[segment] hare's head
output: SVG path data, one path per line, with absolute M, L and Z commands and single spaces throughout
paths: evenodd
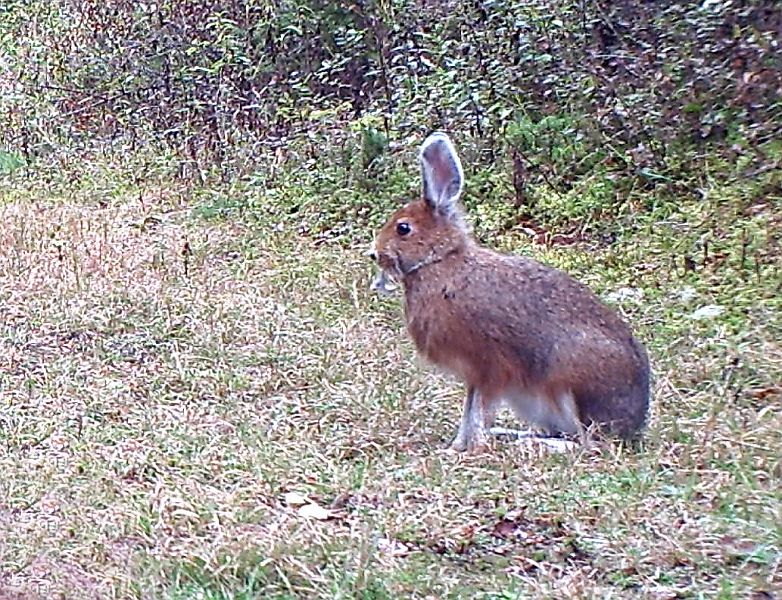
M 469 239 L 458 204 L 463 186 L 463 173 L 460 161 L 453 145 L 447 135 L 438 132 L 430 135 L 423 143 L 419 153 L 422 178 L 422 198 L 399 209 L 390 218 L 378 234 L 370 254 L 380 267 L 380 273 L 371 287 L 379 291 L 389 291 L 390 281 L 401 280 L 423 267 L 439 261 L 462 248 Z

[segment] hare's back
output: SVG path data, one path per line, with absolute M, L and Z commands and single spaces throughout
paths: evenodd
M 586 335 L 624 339 L 631 333 L 627 325 L 586 286 L 564 272 L 527 257 L 503 255 L 482 251 L 466 263 L 461 283 L 466 318 L 515 332 L 522 328 L 537 336 L 556 335 L 575 337 Z

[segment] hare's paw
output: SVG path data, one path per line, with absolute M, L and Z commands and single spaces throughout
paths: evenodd
M 466 435 L 460 430 L 448 447 L 449 452 L 459 453 L 478 454 L 488 451 L 490 448 L 490 442 L 489 437 L 482 433 L 472 431 L 472 435 Z
M 540 436 L 540 434 L 533 430 L 529 429 L 515 429 L 496 426 L 492 426 L 489 431 L 490 435 L 495 438 L 501 440 L 518 441 L 527 438 Z
M 565 453 L 575 451 L 582 447 L 578 442 L 561 438 L 537 437 L 539 438 L 527 438 L 521 443 L 528 443 L 530 442 L 538 444 L 555 453 Z
M 451 452 L 458 453 L 465 452 L 467 449 L 467 445 L 466 440 L 462 439 L 457 435 L 449 445 L 447 450 Z

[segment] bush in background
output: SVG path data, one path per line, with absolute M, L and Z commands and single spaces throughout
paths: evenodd
M 68 174 L 94 158 L 122 157 L 139 178 L 165 167 L 168 173 L 198 185 L 248 175 L 267 186 L 291 170 L 311 176 L 320 193 L 352 186 L 372 191 L 401 163 L 409 169 L 409 154 L 396 161 L 397 148 L 411 149 L 428 131 L 440 127 L 456 134 L 473 174 L 473 194 L 505 198 L 523 215 L 570 220 L 597 220 L 625 205 L 629 193 L 649 194 L 644 210 L 660 195 L 695 198 L 706 167 L 723 179 L 752 178 L 778 166 L 782 128 L 782 9 L 774 0 L 688 2 L 503 0 L 425 2 L 421 0 L 348 1 L 162 0 L 155 2 L 76 0 L 16 0 L 1 7 L 0 140 L 4 163 Z

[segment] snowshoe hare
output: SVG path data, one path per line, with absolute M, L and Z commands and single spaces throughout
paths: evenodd
M 649 363 L 644 347 L 634 338 L 628 326 L 586 287 L 563 272 L 526 257 L 500 254 L 479 246 L 470 236 L 457 203 L 463 188 L 463 170 L 451 140 L 444 133 L 433 133 L 424 141 L 419 154 L 423 183 L 422 198 L 397 210 L 380 231 L 370 254 L 381 270 L 372 288 L 388 292 L 392 281 L 400 281 L 404 288 L 407 327 L 419 352 L 431 362 L 461 378 L 468 386 L 461 422 L 450 448 L 459 451 L 480 449 L 485 443 L 497 409 L 506 402 L 519 418 L 553 435 L 578 434 L 585 443 L 587 430 L 592 427 L 626 438 L 634 438 L 645 424 L 649 402 Z

